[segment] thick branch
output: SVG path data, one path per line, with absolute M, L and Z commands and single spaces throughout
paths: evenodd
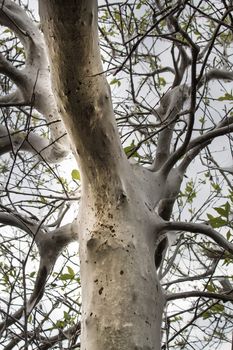
M 8 213 L 0 213 L 0 222 L 5 225 L 15 226 L 27 232 L 34 240 L 38 248 L 40 256 L 40 263 L 33 291 L 26 305 L 26 310 L 23 306 L 12 315 L 8 315 L 4 321 L 0 323 L 0 332 L 2 332 L 21 318 L 25 312 L 28 316 L 41 299 L 44 293 L 44 289 L 48 278 L 59 255 L 66 246 L 73 241 L 77 240 L 77 234 L 75 225 L 69 224 L 61 227 L 51 232 L 46 232 L 38 223 L 34 223 L 29 219 L 24 219 L 17 214 L 13 215 Z
M 0 73 L 3 74 L 4 74 L 12 80 L 16 85 L 21 84 L 22 84 L 22 80 L 23 76 L 22 72 L 16 68 L 0 53 Z M 1 102 L 2 100 L 2 96 L 0 100 Z
M 168 159 L 163 166 L 161 170 L 164 175 L 167 176 L 172 168 L 177 162 L 185 153 L 189 144 L 192 135 L 194 123 L 196 107 L 196 103 L 197 83 L 196 76 L 197 60 L 199 49 L 193 43 L 192 52 L 192 59 L 191 74 L 190 103 L 190 108 L 189 119 L 186 133 L 185 138 L 183 143 Z
M 208 225 L 188 222 L 162 222 L 160 228 L 162 232 L 162 230 L 173 231 L 184 231 L 203 234 L 211 238 L 223 248 L 230 252 L 232 255 L 233 253 L 233 244 L 228 241 L 221 235 L 215 230 Z
M 42 151 L 48 148 L 49 146 L 49 140 L 42 137 L 34 133 L 17 132 L 9 134 L 7 128 L 3 126 L 0 126 L 0 155 L 2 155 L 8 152 L 12 151 L 16 152 L 20 150 L 22 151 L 26 151 L 35 154 L 41 154 L 42 156 Z M 46 151 L 44 157 L 46 160 L 47 156 Z
M 121 188 L 120 176 L 122 176 L 122 160 L 127 161 L 121 146 L 113 112 L 110 91 L 103 73 L 98 41 L 97 10 L 97 0 L 82 0 L 78 1 L 72 0 L 68 2 L 53 0 L 49 1 L 39 0 L 39 6 L 43 29 L 46 38 L 51 64 L 53 82 L 58 102 L 63 115 L 63 119 L 79 157 L 80 165 L 83 177 L 93 187 L 100 187 L 103 193 L 103 186 L 114 193 L 116 187 Z
M 48 139 L 40 136 L 34 132 L 21 132 L 19 131 L 15 132 L 11 132 L 5 127 L 0 125 L 0 156 L 11 151 L 15 152 L 22 151 L 30 152 L 45 161 L 51 163 L 59 161 L 61 157 L 65 156 L 66 152 L 62 146 L 54 141 Z
M 216 69 L 212 69 L 208 71 L 201 80 L 198 85 L 198 89 L 199 88 L 205 84 L 212 80 L 221 80 L 232 81 L 233 79 L 233 72 L 227 71 L 228 70 Z
M 156 170 L 160 169 L 162 165 L 163 165 L 170 155 L 170 148 L 172 136 L 175 124 L 178 118 L 178 115 L 181 111 L 185 102 L 189 96 L 189 89 L 187 85 L 180 85 L 182 86 L 177 86 L 165 94 L 162 98 L 160 103 L 160 107 L 155 111 L 161 121 L 169 124 L 165 129 L 161 131 L 159 135 L 156 156 L 154 163 L 152 166 L 152 170 Z
M 0 58 L 0 72 L 6 75 L 16 84 L 17 88 L 15 93 L 0 98 L 0 103 L 8 105 L 12 104 L 29 105 L 35 108 L 44 115 L 49 124 L 51 138 L 49 143 L 53 143 L 53 147 L 47 149 L 46 154 L 50 153 L 46 158 L 55 161 L 59 161 L 65 157 L 69 151 L 69 144 L 62 121 L 53 96 L 51 85 L 49 67 L 44 41 L 43 37 L 36 25 L 32 21 L 21 7 L 14 3 L 8 0 L 0 0 L 0 24 L 4 25 L 12 29 L 22 42 L 26 55 L 25 69 L 17 70 L 8 60 L 1 55 Z

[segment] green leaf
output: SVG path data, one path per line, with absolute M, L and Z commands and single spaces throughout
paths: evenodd
M 188 203 L 192 203 L 193 199 L 197 197 L 196 196 L 195 186 L 192 180 L 188 182 L 187 182 L 184 194 L 185 197 L 187 197 L 187 201 Z
M 205 117 L 204 116 L 199 118 L 199 122 L 203 125 L 205 122 Z
M 227 212 L 228 216 L 229 216 L 231 208 L 231 207 L 228 201 L 225 203 L 225 209 Z
M 140 158 L 140 156 L 138 152 L 136 150 L 136 145 L 134 143 L 134 139 L 131 144 L 131 145 L 128 146 L 124 148 L 124 151 L 127 156 L 131 156 L 133 157 Z
M 55 328 L 61 329 L 64 328 L 65 324 L 65 322 L 60 320 L 58 320 L 55 325 Z
M 67 280 L 73 280 L 75 276 L 75 273 L 73 269 L 69 266 L 67 266 L 68 273 L 61 274 L 60 276 L 60 280 L 66 281 Z
M 42 195 L 40 198 L 41 203 L 47 204 L 47 202 L 46 197 L 45 199 Z
M 207 291 L 211 292 L 215 292 L 216 290 L 215 286 L 211 283 L 209 284 L 208 284 L 206 288 L 207 290 Z
M 219 207 L 215 207 L 214 210 L 218 212 L 217 213 L 224 217 L 228 219 L 230 211 L 230 206 L 229 202 L 226 202 L 223 206 Z
M 32 320 L 33 320 L 32 314 L 31 313 L 27 319 L 30 324 L 32 324 Z
M 215 207 L 214 210 L 218 212 L 217 213 L 224 217 L 228 217 L 228 214 L 224 208 L 220 207 Z
M 232 235 L 230 231 L 229 229 L 226 235 L 227 240 L 229 241 L 232 236 Z
M 216 192 L 220 192 L 221 190 L 221 186 L 220 188 L 219 184 L 215 183 L 211 183 L 211 185 Z
M 227 223 L 228 222 L 220 217 L 214 217 L 210 214 L 207 214 L 207 216 L 209 220 L 209 224 L 214 228 L 219 228 L 226 225 Z
M 69 266 L 67 266 L 68 271 L 71 277 L 72 275 L 74 278 L 75 274 L 75 273 L 73 269 Z
M 68 280 L 72 280 L 73 278 L 73 276 L 69 274 L 65 273 L 67 274 L 61 274 L 60 276 L 60 280 L 64 281 Z
M 213 305 L 210 309 L 213 313 L 219 313 L 223 312 L 225 308 L 224 309 L 224 305 L 220 304 L 215 304 L 217 305 Z
M 80 174 L 80 173 L 77 169 L 73 169 L 71 173 L 72 179 L 75 180 L 80 180 L 81 179 Z
M 121 84 L 120 80 L 116 78 L 115 78 L 110 82 L 110 86 L 111 85 L 117 84 L 118 86 L 118 88 Z
M 159 77 L 159 85 L 164 86 L 166 85 L 166 81 L 163 77 Z
M 209 318 L 214 314 L 218 314 L 223 312 L 225 308 L 224 309 L 224 305 L 220 304 L 216 304 L 214 305 L 207 311 L 202 314 L 202 318 L 204 319 L 208 319 Z
M 233 95 L 228 93 L 225 93 L 225 95 L 218 98 L 219 101 L 223 101 L 227 100 L 228 101 L 233 100 Z
M 212 314 L 208 311 L 207 311 L 203 313 L 202 316 L 202 317 L 204 320 L 209 318 L 211 315 Z
M 68 312 L 64 311 L 63 314 L 64 312 L 64 318 L 66 321 L 70 321 L 71 317 Z

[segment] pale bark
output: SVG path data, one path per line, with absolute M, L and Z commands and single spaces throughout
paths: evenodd
M 62 226 L 52 231 L 48 232 L 44 226 L 30 218 L 21 217 L 18 213 L 8 212 L 10 213 L 0 213 L 0 223 L 8 226 L 16 227 L 26 232 L 32 239 L 32 245 L 35 241 L 39 252 L 40 258 L 40 263 L 34 287 L 32 292 L 28 301 L 12 315 L 7 315 L 6 319 L 0 322 L 0 334 L 7 328 L 18 321 L 24 315 L 28 316 L 43 296 L 45 286 L 48 278 L 59 255 L 68 244 L 78 239 L 77 229 L 75 224 Z
M 161 345 L 161 327 L 163 307 L 166 301 L 156 272 L 155 258 L 162 256 L 163 249 L 160 244 L 166 235 L 166 231 L 181 230 L 204 234 L 232 253 L 233 246 L 216 231 L 207 226 L 198 224 L 169 222 L 174 203 L 178 195 L 183 177 L 188 165 L 206 144 L 216 137 L 232 130 L 232 117 L 223 121 L 213 130 L 191 140 L 196 102 L 196 89 L 204 82 L 196 83 L 196 71 L 197 49 L 191 39 L 185 34 L 171 14 L 168 19 L 169 27 L 174 27 L 181 33 L 195 53 L 191 60 L 182 48 L 180 48 L 181 59 L 174 70 L 175 76 L 172 88 L 161 100 L 161 104 L 155 112 L 164 127 L 159 136 L 156 159 L 150 169 L 129 163 L 122 148 L 114 116 L 110 90 L 103 72 L 98 41 L 97 0 L 39 0 L 43 33 L 46 40 L 50 63 L 52 84 L 50 80 L 49 64 L 42 34 L 31 22 L 17 5 L 7 0 L 1 2 L 0 22 L 10 27 L 18 36 L 23 44 L 27 56 L 25 68 L 21 71 L 16 70 L 4 57 L 0 56 L 0 72 L 9 77 L 18 87 L 16 94 L 1 98 L 0 103 L 7 105 L 11 103 L 31 105 L 44 115 L 50 126 L 51 140 L 43 139 L 35 134 L 9 131 L 6 125 L 0 127 L 0 155 L 11 150 L 22 150 L 37 154 L 44 160 L 51 162 L 60 160 L 67 154 L 69 139 L 63 137 L 67 129 L 81 173 L 82 185 L 82 198 L 78 216 L 74 224 L 61 227 L 49 232 L 36 223 L 19 220 L 18 214 L 13 216 L 6 213 L 0 214 L 0 222 L 21 228 L 35 240 L 41 257 L 41 262 L 34 290 L 27 305 L 27 310 L 21 308 L 12 317 L 0 324 L 0 330 L 14 323 L 25 313 L 30 312 L 42 295 L 47 277 L 64 246 L 79 237 L 82 292 L 82 323 L 81 348 L 87 350 L 113 349 L 118 350 L 159 350 Z M 171 144 L 175 124 L 183 110 L 183 104 L 187 99 L 191 100 L 188 126 L 184 142 L 177 151 L 172 153 Z M 180 85 L 186 68 L 192 64 L 192 79 L 191 88 L 187 85 Z M 213 70 L 206 74 L 205 81 L 227 77 L 226 72 Z M 195 292 L 198 296 L 213 297 L 211 293 Z M 49 345 L 45 344 L 41 348 L 46 348 L 57 341 L 56 335 Z M 226 300 L 225 296 L 217 295 L 218 299 Z M 194 296 L 193 291 L 183 296 Z M 182 155 L 183 160 L 175 167 Z M 232 79 L 231 73 L 227 78 Z
M 159 350 L 161 341 L 160 330 L 164 299 L 155 268 L 154 254 L 157 238 L 156 225 L 159 220 L 152 209 L 160 199 L 164 185 L 155 179 L 160 179 L 160 175 L 154 174 L 145 169 L 130 165 L 121 146 L 113 112 L 109 87 L 103 74 L 99 51 L 97 31 L 97 3 L 93 0 L 87 1 L 71 1 L 67 4 L 62 1 L 40 1 L 40 13 L 51 62 L 53 84 L 59 107 L 62 111 L 64 121 L 75 148 L 82 175 L 82 202 L 78 217 L 78 225 L 80 249 L 82 292 L 82 324 L 81 345 L 82 349 L 94 350 L 105 349 L 136 349 Z M 154 181 L 154 189 L 151 188 L 151 181 Z
M 10 28 L 19 38 L 24 47 L 26 58 L 25 63 L 25 67 L 21 70 L 16 69 L 3 55 L 0 55 L 0 72 L 8 77 L 15 83 L 17 89 L 14 93 L 0 97 L 0 102 L 1 106 L 12 104 L 19 105 L 28 105 L 37 109 L 45 118 L 49 124 L 50 134 L 50 140 L 45 140 L 37 135 L 33 136 L 29 129 L 25 143 L 31 146 L 31 152 L 38 153 L 45 161 L 52 162 L 56 162 L 60 161 L 70 152 L 69 139 L 67 138 L 63 123 L 52 92 L 49 67 L 46 50 L 43 37 L 38 27 L 32 21 L 21 7 L 8 0 L 0 0 L 0 23 Z M 3 139 L 4 147 L 10 148 L 12 146 L 6 136 L 5 129 L 0 129 L 0 140 Z M 20 136 L 22 141 L 25 134 L 21 132 Z M 11 135 L 13 132 L 8 130 Z

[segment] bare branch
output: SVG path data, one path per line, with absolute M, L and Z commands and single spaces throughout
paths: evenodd
M 40 136 L 34 132 L 27 131 L 29 132 L 20 131 L 9 133 L 9 130 L 5 127 L 0 125 L 0 156 L 11 151 L 16 152 L 20 151 L 24 151 L 29 152 L 37 156 L 47 162 L 51 163 L 55 162 L 60 161 L 60 156 L 66 156 L 66 149 L 62 148 L 60 144 L 56 142 Z
M 221 80 L 232 81 L 233 79 L 233 72 L 231 72 L 226 70 L 220 69 L 211 69 L 206 73 L 200 81 L 198 85 L 198 89 L 199 88 L 205 84 L 212 80 Z
M 178 293 L 168 294 L 166 296 L 166 302 L 174 300 L 181 299 L 196 297 L 201 297 L 211 299 L 216 299 L 221 300 L 225 302 L 229 301 L 233 302 L 233 297 L 229 295 L 226 294 L 214 293 L 202 291 L 198 291 L 194 290 L 196 291 L 190 291 Z
M 0 0 L 1 7 L 0 12 L 0 23 L 12 29 L 22 42 L 26 55 L 25 69 L 19 70 L 12 66 L 1 54 L 0 59 L 0 71 L 5 74 L 16 84 L 17 88 L 16 92 L 8 96 L 4 96 L 0 98 L 0 103 L 10 105 L 10 103 L 14 104 L 29 105 L 35 108 L 44 115 L 49 124 L 51 135 L 51 141 L 48 143 L 54 143 L 52 148 L 47 149 L 46 152 L 51 154 L 47 157 L 55 161 L 59 161 L 65 157 L 70 151 L 69 142 L 65 133 L 64 126 L 53 95 L 50 78 L 49 66 L 43 37 L 38 28 L 30 19 L 22 8 L 13 2 L 6 0 Z
M 40 256 L 40 263 L 33 291 L 26 305 L 26 311 L 24 305 L 12 315 L 8 315 L 4 321 L 0 323 L 0 332 L 2 332 L 11 325 L 21 318 L 23 314 L 29 315 L 33 309 L 41 299 L 44 293 L 44 289 L 48 278 L 53 269 L 55 263 L 62 250 L 70 243 L 78 239 L 76 228 L 76 223 L 66 225 L 56 229 L 51 232 L 47 232 L 44 228 L 37 223 L 33 223 L 31 219 L 23 218 L 17 214 L 0 213 L 0 222 L 3 224 L 17 227 L 28 233 L 33 238 L 38 248 Z
M 161 231 L 165 230 L 172 231 L 184 231 L 188 232 L 204 234 L 212 239 L 222 247 L 228 251 L 232 254 L 233 254 L 233 244 L 228 241 L 218 232 L 212 228 L 208 225 L 188 222 L 165 222 L 165 221 L 160 224 L 160 229 Z
M 42 350 L 47 350 L 51 348 L 54 345 L 63 340 L 71 339 L 73 338 L 77 338 L 80 334 L 81 329 L 81 325 L 79 321 L 77 324 L 67 329 L 63 330 L 59 330 L 59 333 L 50 337 L 44 337 L 40 335 L 41 336 L 36 335 L 36 329 L 35 332 L 28 332 L 28 337 L 30 342 L 30 339 L 34 339 L 40 341 L 39 349 Z M 16 344 L 17 345 L 25 336 L 24 332 L 14 337 L 4 348 L 4 350 L 12 350 Z M 78 344 L 76 344 L 77 348 Z
M 187 85 L 182 85 L 175 87 L 164 95 L 161 100 L 159 108 L 155 112 L 159 119 L 164 123 L 169 123 L 169 125 L 162 131 L 160 133 L 157 146 L 156 157 L 151 169 L 154 171 L 158 171 L 168 158 L 170 155 L 170 146 L 175 123 L 177 121 L 178 115 L 181 111 L 185 102 L 189 97 L 189 89 Z

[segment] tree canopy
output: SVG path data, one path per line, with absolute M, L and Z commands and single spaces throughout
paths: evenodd
M 158 275 L 165 299 L 162 327 L 162 349 L 231 349 L 233 288 L 232 281 L 233 146 L 232 141 L 233 119 L 232 101 L 233 29 L 233 3 L 229 0 L 217 1 L 190 0 L 182 1 L 139 0 L 131 1 L 98 1 L 98 27 L 87 37 L 85 32 L 86 18 L 85 6 L 73 0 L 71 5 L 77 7 L 77 21 L 69 21 L 70 11 L 59 1 L 53 16 L 59 21 L 47 17 L 46 1 L 40 1 L 40 17 L 32 0 L 0 0 L 1 47 L 0 60 L 0 119 L 0 186 L 1 190 L 0 205 L 0 292 L 0 347 L 5 350 L 16 349 L 80 349 L 81 322 L 81 287 L 76 228 L 84 209 L 88 211 L 90 222 L 94 219 L 86 207 L 80 211 L 80 203 L 95 203 L 97 213 L 108 210 L 110 203 L 116 203 L 116 210 L 125 200 L 129 188 L 132 208 L 140 207 L 137 201 L 146 199 L 143 204 L 156 216 L 156 223 L 159 234 L 154 245 L 154 273 Z M 137 220 L 136 214 L 140 209 L 130 211 L 130 223 Z M 115 234 L 109 210 L 109 233 Z M 132 170 L 132 184 L 127 175 Z M 48 1 L 52 10 L 54 1 Z M 91 7 L 95 1 L 87 0 Z M 119 217 L 124 220 L 123 210 Z M 127 179 L 127 186 L 121 185 Z

